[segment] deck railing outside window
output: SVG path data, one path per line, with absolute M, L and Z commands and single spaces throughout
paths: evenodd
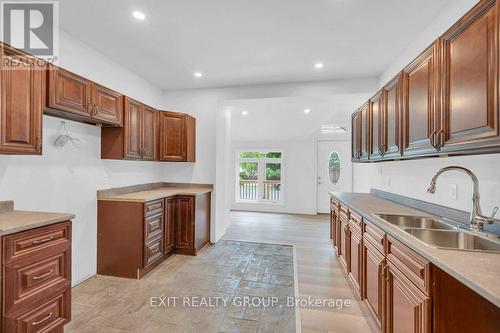
M 263 200 L 278 201 L 280 200 L 281 182 L 279 180 L 267 180 L 263 182 L 264 186 Z
M 258 194 L 257 181 L 255 180 L 240 180 L 240 187 L 239 185 L 240 193 L 240 199 L 247 200 L 257 200 L 257 192 Z

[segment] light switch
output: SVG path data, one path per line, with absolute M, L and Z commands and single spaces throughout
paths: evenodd
M 449 198 L 453 200 L 457 200 L 457 185 L 455 184 L 450 184 L 449 187 Z

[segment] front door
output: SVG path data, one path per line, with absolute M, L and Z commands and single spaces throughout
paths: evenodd
M 317 152 L 317 174 L 318 178 L 317 193 L 317 213 L 330 213 L 330 198 L 329 191 L 344 192 L 352 192 L 352 176 L 351 151 L 351 142 L 346 140 L 338 141 L 318 141 Z

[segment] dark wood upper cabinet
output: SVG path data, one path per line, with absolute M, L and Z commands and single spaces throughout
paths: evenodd
M 497 5 L 495 0 L 482 1 L 446 32 L 441 38 L 442 54 L 442 77 L 443 107 L 441 117 L 441 127 L 438 132 L 437 139 L 442 151 L 446 152 L 463 151 L 477 148 L 493 146 L 500 147 L 498 95 L 498 38 Z
M 123 95 L 62 68 L 54 66 L 49 66 L 47 95 L 47 107 L 44 112 L 49 115 L 96 125 L 95 124 L 107 126 L 122 126 L 123 104 Z
M 114 124 L 118 126 L 122 126 L 123 104 L 124 96 L 112 90 L 98 84 L 94 83 L 92 84 L 93 118 L 105 122 L 109 124 Z
M 439 55 L 439 50 L 438 43 L 435 43 L 428 48 L 408 66 L 403 71 L 403 123 L 404 155 L 418 155 L 437 152 L 435 145 L 435 141 L 437 129 L 435 122 L 438 112 L 438 104 L 436 99 L 437 85 L 437 66 Z
M 92 110 L 92 104 L 91 95 L 92 85 L 91 81 L 64 69 L 59 67 L 51 66 L 48 75 L 48 106 L 51 108 L 64 111 L 76 115 L 91 118 Z
M 157 123 L 158 111 L 152 108 L 145 106 L 143 111 L 142 134 L 142 160 L 156 160 L 157 144 Z
M 101 134 L 101 157 L 104 159 L 122 159 L 145 160 L 157 160 L 157 143 L 158 111 L 139 102 L 125 96 L 124 101 L 124 111 L 123 128 L 103 128 Z
M 42 154 L 42 117 L 44 98 L 44 87 L 45 67 L 40 67 L 35 58 L 4 44 L 0 43 L 0 154 Z
M 381 89 L 375 96 L 370 99 L 369 104 L 369 125 L 368 136 L 369 142 L 370 160 L 374 160 L 383 158 L 385 151 L 384 147 L 385 141 L 385 111 L 385 107 L 384 103 L 385 99 L 385 91 Z
M 398 75 L 388 84 L 384 87 L 385 97 L 383 111 L 383 125 L 382 142 L 384 154 L 384 157 L 400 157 L 402 152 L 401 145 L 401 91 L 402 93 L 401 84 L 402 75 Z
M 368 160 L 370 155 L 370 128 L 369 103 L 364 104 L 359 111 L 360 120 L 360 136 L 359 134 L 360 140 L 360 160 Z
M 358 111 L 352 115 L 351 122 L 351 138 L 352 138 L 351 142 L 352 146 L 351 155 L 353 161 L 355 161 L 359 160 L 360 156 L 361 146 L 361 140 L 360 136 L 361 132 L 361 113 Z
M 141 103 L 126 97 L 125 101 L 124 124 L 124 153 L 123 158 L 128 159 L 142 159 L 142 137 L 143 119 L 144 107 Z
M 159 147 L 159 161 L 195 162 L 195 149 L 196 145 L 195 138 L 195 118 L 185 114 L 172 112 L 162 111 L 159 115 L 159 138 L 160 142 Z

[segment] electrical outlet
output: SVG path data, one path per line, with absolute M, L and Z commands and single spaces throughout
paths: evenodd
M 450 184 L 449 187 L 449 198 L 452 200 L 457 200 L 457 185 L 455 184 Z

